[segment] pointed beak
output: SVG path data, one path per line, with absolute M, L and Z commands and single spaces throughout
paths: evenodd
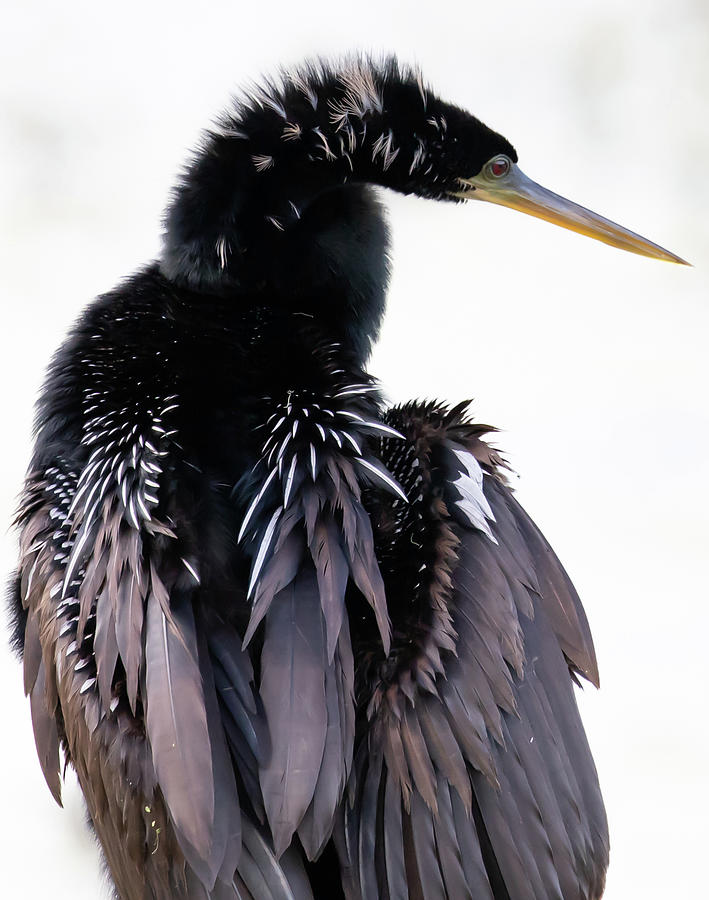
M 500 177 L 494 177 L 488 163 L 479 175 L 469 179 L 461 179 L 462 190 L 453 194 L 459 198 L 483 200 L 523 212 L 621 249 L 648 257 L 686 265 L 691 265 L 678 256 L 641 236 L 603 217 L 544 188 L 527 177 L 515 164 L 509 161 L 509 171 Z

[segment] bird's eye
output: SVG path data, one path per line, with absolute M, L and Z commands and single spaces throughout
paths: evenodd
M 491 161 L 489 165 L 489 170 L 492 175 L 497 178 L 504 176 L 510 171 L 511 163 L 510 159 L 505 156 L 499 156 Z

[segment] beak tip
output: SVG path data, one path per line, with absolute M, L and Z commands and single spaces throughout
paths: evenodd
M 666 260 L 675 264 L 692 268 L 694 267 L 693 264 L 682 258 L 674 254 L 667 252 Z

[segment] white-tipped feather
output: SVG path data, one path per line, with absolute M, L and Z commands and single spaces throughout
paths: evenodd
M 488 521 L 495 521 L 494 515 L 483 491 L 483 470 L 473 455 L 466 451 L 451 449 L 459 463 L 464 467 L 464 471 L 451 483 L 461 495 L 461 499 L 455 501 L 455 505 L 465 516 L 472 526 L 486 534 L 493 542 L 497 541 L 490 528 Z
M 62 587 L 62 599 L 64 598 L 73 577 L 77 569 L 81 553 L 92 530 L 92 526 L 95 520 L 96 511 L 99 501 L 96 501 L 85 517 L 78 540 L 74 546 L 67 567 Z
M 183 557 L 181 560 L 183 564 L 188 571 L 192 576 L 197 584 L 199 585 L 201 582 L 200 578 L 194 566 L 188 562 L 188 560 Z
M 379 389 L 374 385 L 357 385 L 344 388 L 336 392 L 333 396 L 334 399 L 339 399 L 350 396 L 364 395 L 371 392 L 375 392 Z
M 379 479 L 403 500 L 408 503 L 408 499 L 401 487 L 385 470 L 381 469 L 376 465 L 361 457 L 357 457 L 356 460 L 361 466 L 370 472 Z
M 289 501 L 294 479 L 296 464 L 297 466 L 297 454 L 295 454 L 292 459 L 286 479 L 284 490 L 284 499 L 283 504 L 284 508 L 287 508 Z
M 274 513 L 267 526 L 259 548 L 257 556 L 253 566 L 248 592 L 248 597 L 251 597 L 257 580 L 266 557 L 278 519 L 282 511 L 283 507 L 279 507 Z
M 255 510 L 268 487 L 276 475 L 276 470 L 273 468 L 256 496 L 249 507 L 243 521 L 237 538 L 237 542 L 241 541 Z
M 375 420 L 367 419 L 363 423 L 366 427 L 377 431 L 388 436 L 403 440 L 406 438 L 399 431 Z
M 353 436 L 346 431 L 342 431 L 341 434 L 343 438 L 349 442 L 354 449 L 358 456 L 362 456 L 362 448 Z

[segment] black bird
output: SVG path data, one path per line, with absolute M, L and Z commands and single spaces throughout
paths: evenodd
M 608 857 L 607 825 L 596 774 L 577 710 L 572 682 L 599 680 L 586 614 L 562 566 L 506 485 L 505 464 L 461 405 L 414 403 L 385 410 L 376 382 L 364 368 L 383 316 L 388 272 L 386 224 L 373 185 L 439 200 L 482 199 L 520 209 L 636 253 L 682 262 L 654 244 L 541 188 L 521 174 L 513 145 L 466 112 L 439 100 L 414 72 L 389 61 L 307 66 L 253 90 L 208 132 L 169 202 L 162 256 L 88 307 L 53 360 L 38 409 L 36 444 L 20 509 L 21 557 L 12 603 L 39 756 L 48 786 L 60 802 L 60 750 L 75 769 L 118 896 L 125 900 L 179 898 L 302 900 L 306 898 L 589 900 L 602 894 Z

